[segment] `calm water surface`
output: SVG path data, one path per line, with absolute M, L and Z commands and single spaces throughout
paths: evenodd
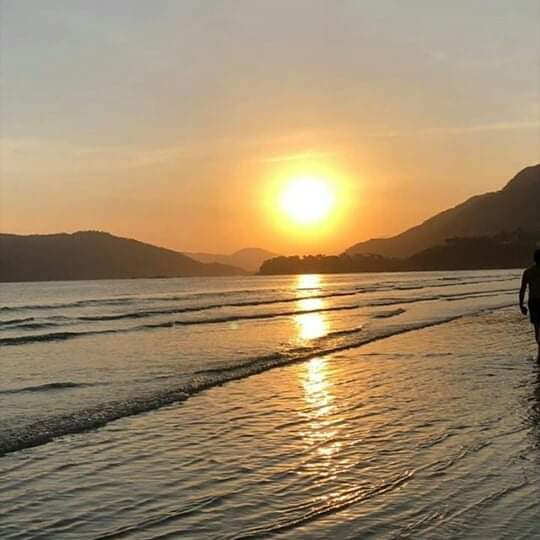
M 513 271 L 486 272 L 232 278 L 17 284 L 1 285 L 0 347 L 3 376 L 0 381 L 0 534 L 2 538 L 379 538 L 540 538 L 540 518 L 537 510 L 539 451 L 538 415 L 539 385 L 529 327 L 513 308 L 520 273 Z

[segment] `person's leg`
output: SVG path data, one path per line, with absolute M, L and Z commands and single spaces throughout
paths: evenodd
M 537 359 L 540 364 L 540 321 L 534 323 L 535 335 L 536 340 L 538 347 L 538 355 Z

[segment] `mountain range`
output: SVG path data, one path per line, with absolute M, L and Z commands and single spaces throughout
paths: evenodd
M 370 240 L 356 244 L 338 256 L 278 257 L 264 262 L 260 270 L 260 274 L 331 273 L 448 270 L 519 268 L 532 264 L 532 254 L 540 239 L 540 164 L 523 169 L 499 191 L 474 197 L 455 207 L 438 214 L 419 225 L 391 238 Z
M 391 238 L 375 239 L 355 244 L 339 257 L 276 257 L 270 252 L 255 248 L 244 249 L 229 255 L 218 255 L 205 253 L 183 253 L 98 231 L 82 231 L 70 234 L 26 235 L 0 234 L 0 282 L 98 279 L 243 275 L 261 268 L 262 274 L 310 272 L 337 272 L 493 268 L 517 267 L 528 264 L 531 251 L 540 239 L 540 163 L 522 170 L 499 191 L 474 197 L 455 207 L 438 214 L 419 225 Z
M 266 250 L 258 248 L 245 248 L 228 255 L 221 254 L 197 253 L 184 252 L 184 254 L 200 262 L 207 263 L 217 263 L 237 267 L 253 273 L 258 271 L 262 264 L 266 261 L 277 256 L 276 254 Z
M 91 231 L 83 231 L 70 234 L 28 235 L 0 234 L 0 282 L 22 281 L 76 280 L 99 279 L 209 276 L 226 276 L 247 274 L 244 270 L 232 266 L 216 263 L 202 263 L 175 251 L 151 245 L 135 240 L 118 237 L 105 232 Z
M 370 254 L 402 258 L 409 257 L 419 252 L 445 243 L 447 239 L 456 237 L 463 238 L 494 236 L 519 230 L 528 233 L 540 233 L 540 164 L 524 168 L 499 191 L 476 196 L 455 207 L 438 214 L 419 225 L 409 229 L 396 236 L 390 238 L 374 239 L 358 243 L 346 250 L 348 255 Z

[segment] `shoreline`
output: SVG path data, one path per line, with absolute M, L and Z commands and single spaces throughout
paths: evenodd
M 283 273 L 269 274 L 256 272 L 236 275 L 188 276 L 162 276 L 140 277 L 120 277 L 58 280 L 54 279 L 27 281 L 0 281 L 0 284 L 22 284 L 45 283 L 64 283 L 118 281 L 151 280 L 154 281 L 162 280 L 185 279 L 202 279 L 206 280 L 227 279 L 243 279 L 253 277 L 261 278 L 272 277 L 296 277 L 304 275 L 336 276 L 373 275 L 420 274 L 443 273 L 453 273 L 491 271 L 509 271 L 524 270 L 524 266 L 517 266 L 515 267 L 458 269 L 448 270 L 443 269 L 427 270 L 398 270 L 376 271 L 342 272 L 289 273 Z

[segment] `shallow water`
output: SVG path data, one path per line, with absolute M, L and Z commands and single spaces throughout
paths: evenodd
M 529 327 L 510 305 L 515 302 L 516 272 L 217 279 L 11 285 L 2 289 L 2 319 L 1 443 L 5 455 L 0 460 L 0 537 L 5 538 L 238 538 L 273 536 L 295 538 L 465 538 L 533 538 L 538 529 L 537 490 L 539 455 L 538 405 L 540 392 Z M 15 319 L 50 326 L 28 329 Z M 67 338 L 34 338 L 71 332 Z M 78 432 L 102 425 L 98 431 Z

